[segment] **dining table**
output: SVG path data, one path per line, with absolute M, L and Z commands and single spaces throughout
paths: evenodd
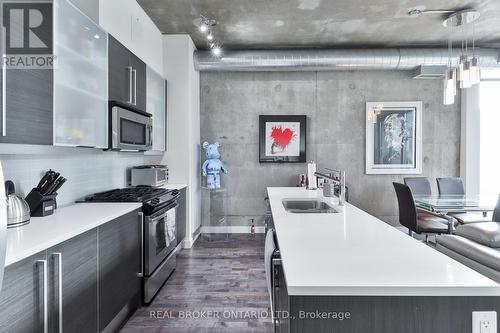
M 472 194 L 474 195 L 467 194 L 465 195 L 423 195 L 414 197 L 415 205 L 419 209 L 448 220 L 448 230 L 450 234 L 453 232 L 453 227 L 455 219 L 450 213 L 482 212 L 484 217 L 486 217 L 488 213 L 494 211 L 496 203 L 498 197 L 490 195 Z

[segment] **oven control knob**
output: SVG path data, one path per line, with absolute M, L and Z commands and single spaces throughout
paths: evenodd
M 160 200 L 159 198 L 155 198 L 151 200 L 152 203 L 156 205 L 157 204 L 161 201 Z

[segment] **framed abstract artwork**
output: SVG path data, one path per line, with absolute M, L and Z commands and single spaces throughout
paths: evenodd
M 307 117 L 304 115 L 259 115 L 259 162 L 264 163 L 306 163 L 306 127 Z
M 366 174 L 422 174 L 422 102 L 368 102 L 366 105 Z

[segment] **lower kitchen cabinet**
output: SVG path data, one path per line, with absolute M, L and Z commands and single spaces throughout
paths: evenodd
M 50 310 L 49 321 L 50 332 L 61 332 L 59 326 L 62 322 L 62 332 L 96 333 L 97 329 L 98 308 L 97 293 L 97 229 L 93 229 L 47 250 L 47 255 L 49 266 L 49 306 Z M 62 310 L 62 318 L 59 311 Z
M 290 311 L 290 306 L 289 299 L 286 282 L 283 269 L 283 266 L 280 264 L 275 267 L 276 271 L 277 270 L 275 286 L 275 300 L 274 298 L 275 306 L 275 313 L 276 317 L 275 322 L 275 333 L 286 333 L 290 332 L 290 317 L 289 319 Z
M 185 187 L 179 190 L 181 195 L 178 200 L 177 216 L 176 217 L 177 221 L 176 226 L 176 232 L 177 246 L 185 239 L 186 235 L 187 210 L 187 188 Z
M 141 304 L 141 278 L 137 275 L 141 270 L 140 258 L 141 252 L 140 223 L 138 211 L 134 211 L 99 227 L 99 325 L 100 331 L 111 332 L 117 331 L 121 325 Z
M 47 317 L 43 313 L 49 309 L 43 306 L 48 304 L 46 297 L 44 303 L 44 286 L 47 286 L 48 280 L 44 280 L 44 276 L 47 271 L 46 251 L 43 251 L 10 266 L 6 267 L 2 288 L 0 294 L 0 332 L 5 333 L 35 333 L 44 332 L 44 325 L 48 323 Z
M 6 267 L 3 283 L 0 293 L 0 333 L 39 333 L 44 332 L 61 333 L 60 324 L 64 333 L 116 332 L 141 303 L 141 280 L 137 274 L 140 270 L 141 243 L 140 238 L 140 221 L 136 210 L 36 254 L 23 260 Z

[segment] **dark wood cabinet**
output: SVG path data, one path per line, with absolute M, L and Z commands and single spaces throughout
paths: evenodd
M 138 275 L 140 268 L 141 243 L 140 238 L 140 222 L 138 211 L 134 211 L 99 227 L 99 326 L 100 330 L 113 331 L 118 330 L 123 321 L 130 316 L 141 303 L 141 279 Z
M 146 110 L 146 64 L 142 61 L 111 35 L 109 35 L 108 54 L 109 82 L 108 90 L 109 100 L 119 101 L 133 105 L 142 110 Z
M 5 81 L 0 74 L 0 78 L 2 89 L 0 92 L 2 100 L 0 104 L 0 143 L 34 144 L 43 145 L 52 145 L 53 141 L 53 71 L 49 69 L 6 69 Z M 2 108 L 5 102 L 5 110 Z M 2 125 L 5 120 L 5 126 Z
M 177 221 L 176 226 L 176 232 L 177 246 L 185 239 L 186 235 L 186 229 L 187 213 L 186 208 L 187 210 L 186 200 L 187 188 L 182 188 L 184 189 L 180 189 L 180 196 L 178 200 L 179 205 L 177 209 L 176 216 Z
M 2 288 L 0 294 L 0 332 L 5 333 L 36 333 L 43 332 L 44 323 L 48 322 L 44 315 L 44 285 L 48 284 L 47 280 L 44 281 L 44 270 L 48 268 L 45 250 L 6 268 Z
M 140 109 L 146 111 L 146 64 L 142 61 L 135 55 L 132 53 L 130 53 L 130 62 L 133 69 L 135 78 L 134 77 L 135 105 Z
M 95 333 L 97 329 L 98 308 L 97 293 L 97 229 L 93 229 L 47 250 L 47 255 L 49 266 L 49 274 L 50 288 L 49 297 L 50 311 L 49 322 L 50 332 L 60 332 L 59 327 L 59 308 L 61 304 L 63 332 Z M 61 281 L 58 274 L 62 274 Z

